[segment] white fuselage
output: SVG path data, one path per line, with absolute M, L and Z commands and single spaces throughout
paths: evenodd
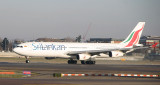
M 65 58 L 69 58 L 72 56 L 67 55 L 68 53 L 75 52 L 79 52 L 84 51 L 82 52 L 87 51 L 85 52 L 91 51 L 95 51 L 102 50 L 100 51 L 104 50 L 104 51 L 112 49 L 119 49 L 123 47 L 119 44 L 115 44 L 103 43 L 76 43 L 60 42 L 30 42 L 21 44 L 18 45 L 19 47 L 14 48 L 14 52 L 18 53 L 19 54 L 24 56 L 39 57 L 58 57 Z

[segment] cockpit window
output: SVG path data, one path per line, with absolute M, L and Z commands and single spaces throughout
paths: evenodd
M 16 46 L 22 48 L 24 47 L 22 46 Z

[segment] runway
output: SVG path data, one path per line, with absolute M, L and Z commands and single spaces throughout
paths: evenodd
M 95 85 L 159 85 L 160 81 L 158 80 L 140 80 L 142 79 L 138 80 L 122 80 L 118 79 L 120 80 L 114 79 L 109 80 L 107 79 L 84 79 L 86 80 L 80 79 L 82 80 L 76 79 L 1 79 L 0 81 L 2 85 L 88 85 L 86 84 L 92 85 L 90 84 Z
M 144 73 L 147 73 L 145 72 L 150 73 L 150 72 L 155 73 L 160 71 L 160 65 L 109 65 L 105 64 L 91 65 L 86 65 L 76 64 L 78 65 L 72 64 L 59 64 L 43 63 L 28 63 L 30 64 L 23 63 L 19 64 L 21 63 L 0 63 L 0 68 L 2 68 L 10 70 L 15 69 L 13 70 L 18 70 L 23 69 L 33 71 L 47 71 L 54 70 L 54 71 L 58 70 L 63 72 L 67 72 L 68 71 L 64 71 L 62 70 L 77 71 L 75 72 L 91 71 L 108 72 L 131 72 L 129 71 L 133 72 Z
M 83 65 L 79 64 L 75 65 L 65 64 L 43 63 L 28 63 L 30 64 L 22 63 L 15 63 L 5 62 L 1 62 L 0 65 L 0 69 L 3 70 L 4 70 L 24 71 L 25 70 L 30 71 L 33 73 L 38 73 L 38 75 L 34 75 L 30 77 L 26 78 L 14 79 L 0 79 L 0 82 L 3 84 L 8 85 L 12 84 L 13 85 L 15 83 L 17 85 L 39 85 L 46 85 L 50 84 L 55 85 L 59 84 L 62 85 L 71 85 L 76 84 L 80 85 L 87 84 L 97 85 L 97 84 L 101 85 L 112 84 L 121 84 L 126 85 L 130 84 L 135 85 L 135 84 L 148 85 L 152 84 L 157 85 L 160 83 L 160 79 L 154 78 L 140 78 L 122 77 L 69 77 L 55 78 L 51 75 L 54 73 L 119 73 L 146 74 L 159 74 L 160 72 L 160 65 L 131 65 L 127 64 L 127 65 L 106 64 L 88 65 Z M 13 83 L 11 83 L 12 81 Z M 19 82 L 20 81 L 22 82 Z

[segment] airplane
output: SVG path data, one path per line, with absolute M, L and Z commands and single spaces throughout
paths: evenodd
M 155 45 L 153 45 L 149 47 L 155 48 L 156 47 L 158 43 L 153 44 Z
M 142 49 L 143 47 L 143 45 L 138 43 L 140 39 L 145 23 L 146 22 L 139 22 L 137 25 L 128 36 L 125 40 L 118 44 L 106 43 L 87 43 L 69 42 L 28 42 L 17 45 L 13 50 L 16 53 L 20 55 L 25 56 L 26 60 L 26 64 L 27 63 L 31 62 L 27 59 L 30 57 L 52 57 L 61 58 L 65 58 L 69 59 L 68 62 L 68 64 L 77 64 L 77 60 L 80 60 L 81 62 L 81 64 L 94 64 L 97 62 L 93 59 L 98 56 L 95 55 L 99 55 L 102 53 L 108 53 L 109 55 L 109 57 L 119 57 L 123 56 L 126 52 L 135 49 Z

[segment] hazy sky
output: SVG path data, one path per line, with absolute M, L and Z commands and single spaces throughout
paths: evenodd
M 78 36 L 79 35 L 84 35 L 87 30 L 90 23 L 92 23 L 91 28 L 88 34 L 87 35 L 87 39 L 91 37 L 96 37 L 108 38 L 110 37 L 119 39 L 126 38 L 139 21 L 145 21 L 146 23 L 144 30 L 142 35 L 145 35 L 160 36 L 160 0 L 0 0 L 0 37 L 2 38 L 6 37 L 13 40 L 14 39 L 22 39 L 27 40 L 45 37 L 52 38 L 59 38 L 70 37 L 74 38 Z

